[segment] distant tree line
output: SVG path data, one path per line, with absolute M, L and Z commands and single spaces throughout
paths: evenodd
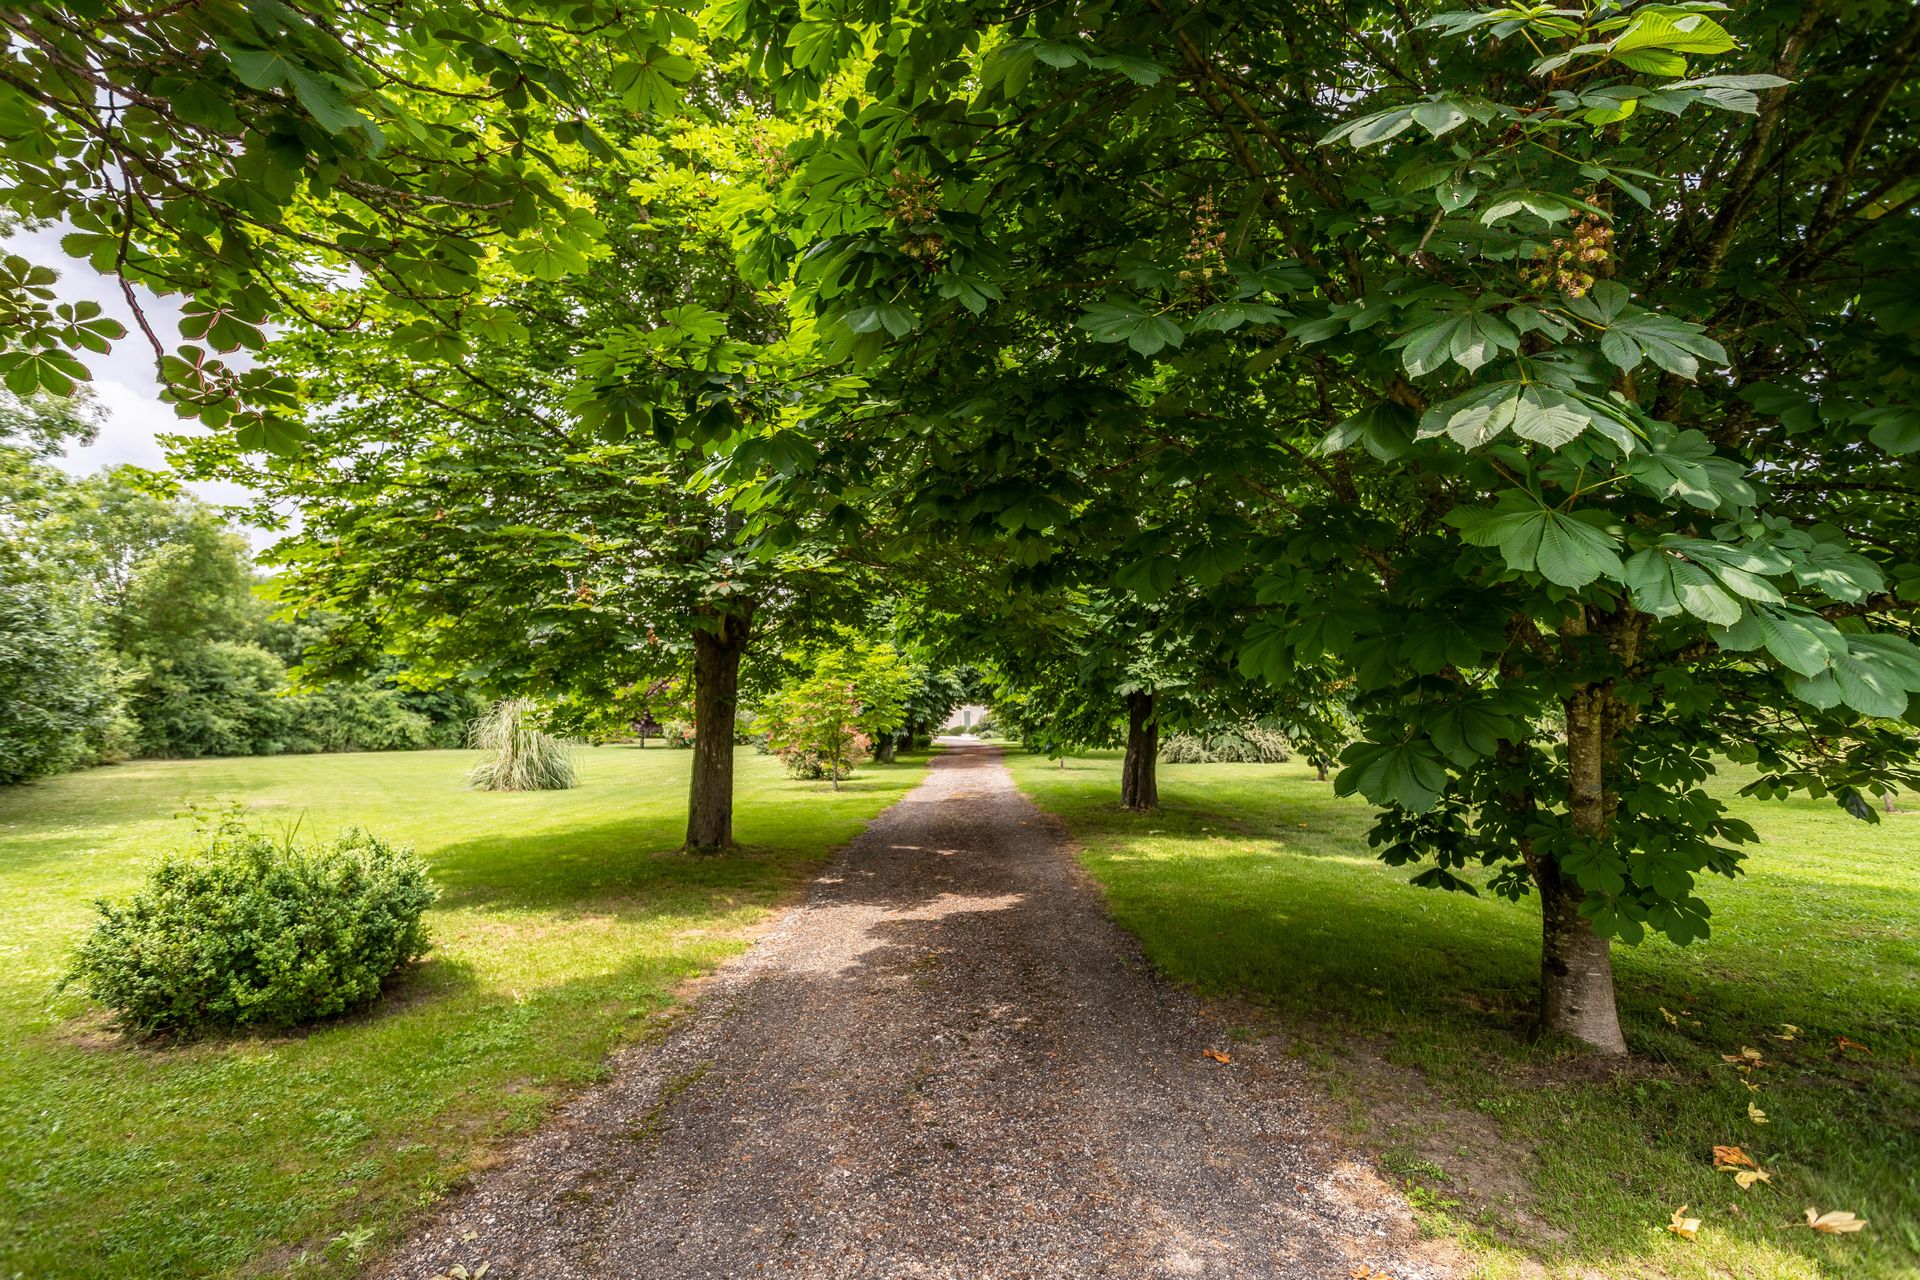
M 257 575 L 246 541 L 227 527 L 218 511 L 183 494 L 166 478 L 125 465 L 76 479 L 48 464 L 49 455 L 90 428 L 83 405 L 40 398 L 0 403 L 0 671 L 0 785 L 77 767 L 138 757 L 234 756 L 458 746 L 479 704 L 460 687 L 419 687 L 397 662 L 388 661 L 361 677 L 302 688 L 292 675 L 316 627 L 277 619 L 272 582 Z

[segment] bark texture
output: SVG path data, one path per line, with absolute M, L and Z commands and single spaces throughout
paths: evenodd
M 1578 885 L 1566 879 L 1552 858 L 1538 858 L 1532 869 L 1542 902 L 1541 1022 L 1543 1029 L 1577 1038 L 1605 1054 L 1624 1055 L 1627 1051 L 1617 1017 L 1609 940 L 1598 935 L 1578 910 L 1584 895 Z M 1579 836 L 1603 842 L 1610 836 L 1610 803 L 1605 784 L 1611 729 L 1606 691 L 1586 685 L 1566 700 L 1569 804 L 1570 823 Z
M 1549 861 L 1537 878 L 1542 907 L 1541 1028 L 1582 1040 L 1603 1054 L 1624 1055 L 1627 1049 L 1617 1017 L 1609 940 L 1596 934 L 1590 922 L 1578 913 L 1582 895 L 1578 886 L 1565 881 Z
M 1156 771 L 1159 727 L 1155 715 L 1155 700 L 1151 693 L 1137 691 L 1127 694 L 1128 731 L 1121 783 L 1122 806 L 1137 813 L 1156 809 L 1158 804 Z
M 695 629 L 694 694 L 695 729 L 686 844 L 690 852 L 710 853 L 722 851 L 733 844 L 732 818 L 734 746 L 733 737 L 737 710 L 739 666 L 751 620 L 737 615 L 723 615 L 715 629 Z

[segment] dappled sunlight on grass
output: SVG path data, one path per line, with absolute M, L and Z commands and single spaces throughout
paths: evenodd
M 1401 1178 L 1430 1225 L 1466 1239 L 1488 1276 L 1518 1274 L 1527 1255 L 1545 1257 L 1555 1277 L 1668 1275 L 1756 1280 L 1914 1276 L 1920 1256 L 1920 948 L 1920 814 L 1905 811 L 1868 827 L 1826 802 L 1734 802 L 1764 837 L 1740 880 L 1711 879 L 1701 890 L 1714 909 L 1712 939 L 1684 949 L 1661 941 L 1615 951 L 1622 1016 L 1637 1062 L 1623 1073 L 1596 1072 L 1570 1048 L 1529 1038 L 1540 926 L 1534 905 L 1419 889 L 1368 855 L 1365 806 L 1338 798 L 1303 765 L 1163 767 L 1161 812 L 1136 816 L 1117 807 L 1118 760 L 1107 754 L 1055 763 L 1012 753 L 1008 759 L 1023 790 L 1066 821 L 1119 918 L 1167 973 L 1200 989 L 1269 1007 L 1351 1110 L 1350 1123 L 1385 1157 L 1419 1149 L 1421 1173 Z M 1525 1171 L 1525 1205 L 1464 1194 L 1479 1178 L 1450 1118 L 1469 1112 L 1491 1119 L 1506 1150 L 1492 1162 Z M 1774 1179 L 1745 1193 L 1710 1165 L 1713 1144 L 1744 1143 Z M 1823 1238 L 1797 1224 L 1805 1203 L 1855 1210 L 1874 1224 L 1859 1237 Z M 1684 1202 L 1708 1224 L 1696 1241 L 1679 1241 L 1664 1229 L 1670 1212 Z M 1753 1045 L 1766 1064 L 1744 1076 L 1721 1058 Z M 1729 796 L 1749 776 L 1730 770 L 1717 786 Z M 1870 1046 L 1871 1054 L 1840 1048 L 1837 1035 Z M 1752 1099 L 1768 1114 L 1764 1127 L 1747 1118 Z

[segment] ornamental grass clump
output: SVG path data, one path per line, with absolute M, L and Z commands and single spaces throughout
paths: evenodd
M 544 732 L 536 726 L 532 701 L 517 697 L 497 702 L 487 713 L 475 721 L 470 732 L 470 747 L 492 753 L 491 758 L 474 767 L 468 778 L 474 789 L 497 791 L 532 791 L 570 789 L 577 783 L 573 744 Z
M 395 846 L 367 832 L 351 828 L 327 843 L 305 848 L 251 830 L 231 816 L 203 835 L 200 848 L 166 856 L 127 903 L 96 902 L 101 919 L 78 948 L 61 986 L 76 985 L 114 1011 L 123 1027 L 139 1033 L 188 1037 L 246 1029 L 282 1029 L 365 1007 L 377 999 L 387 978 L 429 948 L 422 914 L 438 895 L 425 863 L 406 846 Z
M 1182 733 L 1169 736 L 1160 747 L 1160 758 L 1168 763 L 1282 763 L 1291 759 L 1291 745 L 1284 733 L 1258 724 L 1210 728 L 1196 733 Z

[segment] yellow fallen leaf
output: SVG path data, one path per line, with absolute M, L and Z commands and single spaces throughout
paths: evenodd
M 1743 1079 L 1740 1082 L 1751 1092 L 1758 1092 L 1760 1086 L 1749 1080 Z
M 1225 1064 L 1231 1061 L 1230 1054 L 1216 1049 L 1209 1048 L 1203 1051 L 1204 1056 L 1220 1063 Z
M 1668 1230 L 1684 1239 L 1693 1240 L 1701 1226 L 1701 1219 L 1685 1216 L 1688 1206 L 1684 1205 L 1672 1213 Z
M 1815 1231 L 1830 1234 L 1854 1233 L 1862 1230 L 1867 1224 L 1866 1220 L 1858 1218 L 1851 1211 L 1833 1210 L 1822 1214 L 1812 1207 L 1805 1209 L 1806 1224 Z
M 1756 1125 L 1769 1123 L 1766 1112 L 1750 1101 L 1748 1105 L 1748 1111 L 1749 1119 Z
M 1755 1169 L 1735 1172 L 1735 1181 L 1740 1188 L 1747 1189 L 1757 1182 L 1770 1182 L 1770 1174 L 1762 1169 Z
M 1738 1054 L 1725 1054 L 1721 1055 L 1725 1062 L 1750 1066 L 1764 1065 L 1764 1058 L 1760 1051 L 1751 1047 L 1743 1047 Z
M 1713 1162 L 1715 1168 L 1724 1168 L 1742 1166 L 1749 1168 L 1757 1167 L 1755 1163 L 1739 1145 L 1715 1145 L 1713 1149 Z
M 1782 1031 L 1771 1037 L 1786 1042 L 1794 1041 L 1802 1029 L 1794 1024 L 1782 1024 Z
M 1679 1016 L 1669 1011 L 1665 1007 L 1660 1007 L 1660 1012 L 1667 1023 L 1671 1026 L 1677 1027 L 1681 1024 Z

